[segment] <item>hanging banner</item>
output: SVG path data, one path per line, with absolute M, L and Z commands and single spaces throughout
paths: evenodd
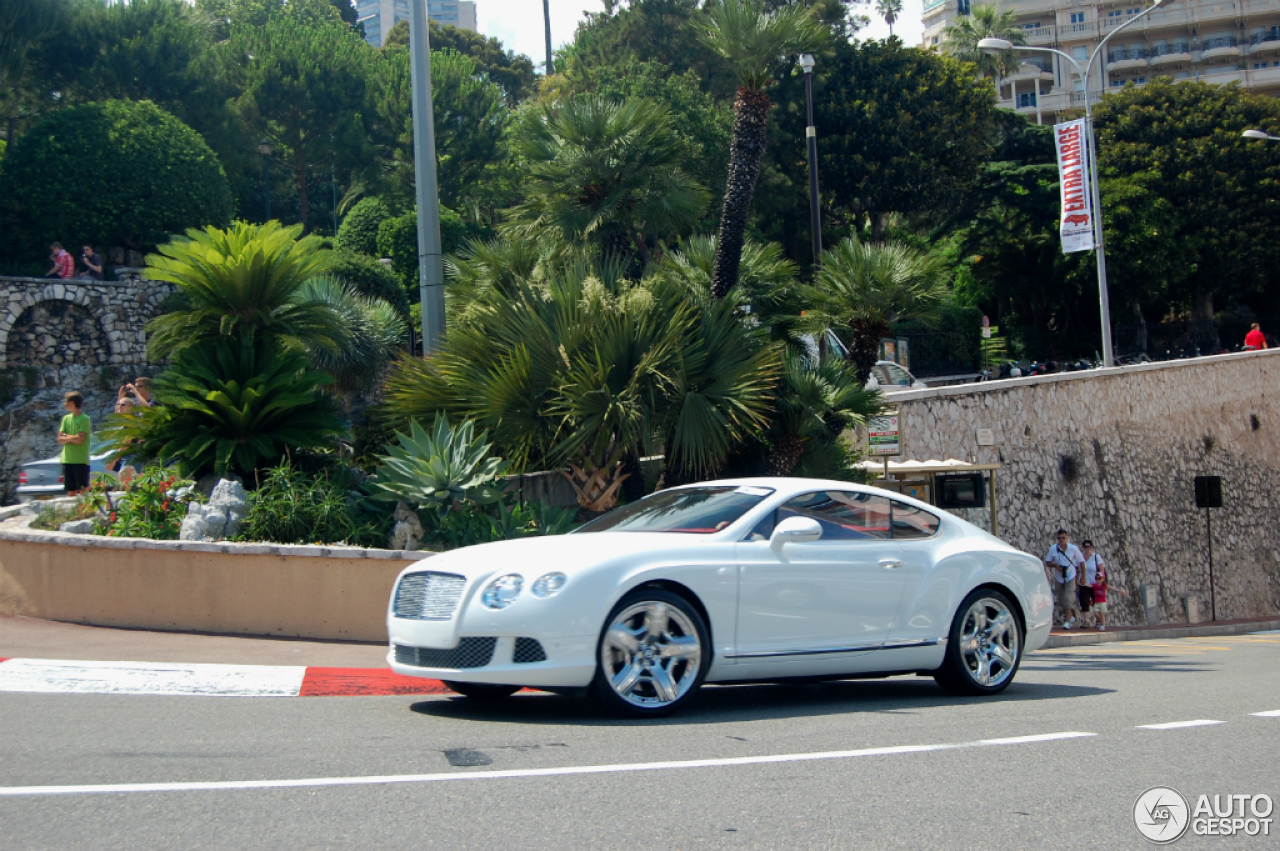
M 1061 197 L 1060 235 L 1064 254 L 1095 249 L 1094 223 L 1086 158 L 1087 153 L 1085 120 L 1081 119 L 1054 126 L 1060 177 Z

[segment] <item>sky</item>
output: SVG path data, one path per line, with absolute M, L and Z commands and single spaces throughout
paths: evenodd
M 477 0 L 477 24 L 481 33 L 501 39 L 505 47 L 530 56 L 539 67 L 545 56 L 542 0 Z M 550 0 L 553 45 L 557 48 L 572 37 L 585 11 L 596 12 L 603 10 L 602 0 Z M 922 0 L 905 0 L 902 15 L 894 27 L 895 33 L 908 45 L 918 45 L 921 34 Z M 861 7 L 871 19 L 871 24 L 860 32 L 859 38 L 885 38 L 889 29 L 882 19 L 875 16 L 872 4 Z

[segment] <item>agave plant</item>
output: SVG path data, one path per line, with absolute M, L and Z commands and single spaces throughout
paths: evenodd
M 426 432 L 416 420 L 410 421 L 410 434 L 396 433 L 400 446 L 387 446 L 387 455 L 378 456 L 384 464 L 378 466 L 374 498 L 386 501 L 406 501 L 444 517 L 454 504 L 467 500 L 484 506 L 499 501 L 502 495 L 498 481 L 510 467 L 508 462 L 491 456 L 487 432 L 474 435 L 474 422 L 468 420 L 453 428 L 445 416 L 437 413 L 431 434 Z
M 290 350 L 250 348 L 225 339 L 203 342 L 180 352 L 171 368 L 155 379 L 154 393 L 163 406 L 109 418 L 102 435 L 117 446 L 131 446 L 130 454 L 176 462 L 184 475 L 236 473 L 245 476 L 280 462 L 291 449 L 327 447 L 342 428 L 332 402 L 317 390 L 333 381 L 330 375 L 313 369 L 304 355 Z

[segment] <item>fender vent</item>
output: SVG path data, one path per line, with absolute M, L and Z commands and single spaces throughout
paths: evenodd
M 547 658 L 543 647 L 539 641 L 532 638 L 521 637 L 516 639 L 512 663 L 522 664 L 546 661 Z

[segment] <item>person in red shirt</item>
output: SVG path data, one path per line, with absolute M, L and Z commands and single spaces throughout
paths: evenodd
M 65 251 L 59 242 L 53 242 L 50 247 L 53 266 L 43 277 L 52 278 L 69 279 L 73 277 L 75 268 L 75 260 L 69 253 Z
M 1245 350 L 1265 350 L 1268 348 L 1265 336 L 1261 331 L 1258 323 L 1252 323 L 1251 330 L 1246 334 L 1244 342 Z

